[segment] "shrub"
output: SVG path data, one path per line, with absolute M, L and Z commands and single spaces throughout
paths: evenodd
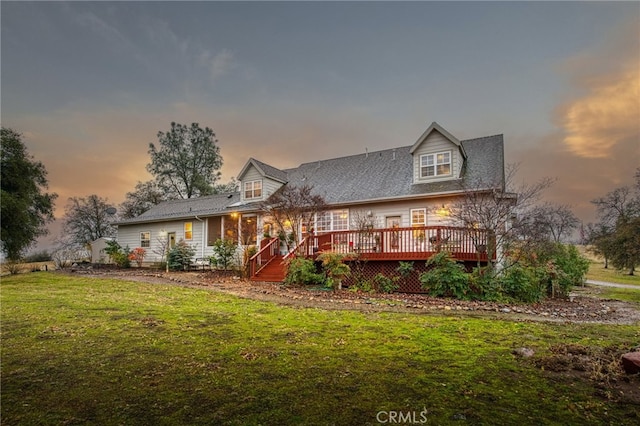
M 527 303 L 538 302 L 545 297 L 546 286 L 544 282 L 545 272 L 543 268 L 529 267 L 525 267 L 518 265 L 514 265 L 505 271 L 499 278 L 504 294 L 514 300 Z
M 390 278 L 380 273 L 378 273 L 373 280 L 376 285 L 378 291 L 384 293 L 391 293 L 399 288 L 399 286 L 397 283 L 400 277 L 396 277 Z
M 333 252 L 324 252 L 317 257 L 322 263 L 323 270 L 326 276 L 325 285 L 330 288 L 338 289 L 342 289 L 342 279 L 350 275 L 350 267 L 346 264 L 343 261 L 346 256 L 342 254 Z
M 295 257 L 289 261 L 287 272 L 285 279 L 285 284 L 293 284 L 316 285 L 324 284 L 324 278 L 323 274 L 317 272 L 315 264 L 313 260 L 302 257 Z
M 41 262 L 47 262 L 52 260 L 52 257 L 50 253 L 46 250 L 42 250 L 42 251 L 35 252 L 28 255 L 24 258 L 24 262 L 30 263 Z
M 143 248 L 139 247 L 134 249 L 129 253 L 128 258 L 131 261 L 137 262 L 136 263 L 138 267 L 142 267 L 143 260 L 146 255 L 146 250 Z
M 237 244 L 234 240 L 228 239 L 219 239 L 214 243 L 213 248 L 214 256 L 211 257 L 213 264 L 221 267 L 227 271 L 235 255 L 237 250 Z
M 185 242 L 184 240 L 180 240 L 168 253 L 168 263 L 169 269 L 173 271 L 178 270 L 187 270 L 191 264 L 191 260 L 196 253 L 196 249 L 190 245 Z
M 501 281 L 493 272 L 493 268 L 483 267 L 474 268 L 474 269 L 469 278 L 471 291 L 479 296 L 482 300 L 489 301 L 500 301 L 504 299 L 503 289 Z
M 420 275 L 420 280 L 424 289 L 428 290 L 430 295 L 437 296 L 454 297 L 460 299 L 469 299 L 471 296 L 469 276 L 465 272 L 463 267 L 455 262 L 447 252 L 441 252 L 435 254 L 428 259 L 426 263 L 428 271 Z
M 128 246 L 123 249 L 117 241 L 113 240 L 106 242 L 107 246 L 104 250 L 106 254 L 108 254 L 113 262 L 120 268 L 130 268 L 130 260 L 129 258 L 130 250 Z

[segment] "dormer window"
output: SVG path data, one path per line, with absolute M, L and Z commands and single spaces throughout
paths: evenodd
M 437 177 L 442 176 L 451 175 L 452 171 L 451 162 L 452 164 L 451 155 L 451 151 L 421 155 L 420 158 L 420 177 L 423 178 Z
M 258 199 L 262 197 L 262 180 L 255 180 L 253 181 L 249 181 L 244 183 L 244 197 L 246 200 L 253 199 Z

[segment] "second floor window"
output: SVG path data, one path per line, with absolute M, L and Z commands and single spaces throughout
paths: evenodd
M 254 181 L 244 182 L 244 199 L 254 199 L 262 197 L 262 180 L 256 180 Z
M 451 152 L 443 152 L 439 153 L 422 155 L 420 158 L 420 177 L 425 178 L 449 175 L 451 174 Z

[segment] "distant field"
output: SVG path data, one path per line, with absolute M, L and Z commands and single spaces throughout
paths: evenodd
M 614 268 L 610 266 L 605 270 L 603 262 L 591 262 L 589 270 L 586 277 L 588 279 L 616 283 L 636 285 L 640 286 L 640 268 L 637 269 L 634 276 L 628 275 L 628 271 L 618 271 Z
M 609 387 L 610 367 L 617 366 L 618 354 L 640 344 L 640 327 L 632 325 L 526 322 L 442 314 L 424 315 L 400 313 L 362 312 L 288 307 L 197 289 L 41 272 L 4 277 L 0 283 L 2 355 L 1 359 L 2 425 L 70 424 L 257 425 L 374 425 L 402 415 L 418 424 L 523 424 L 637 425 L 640 418 L 640 396 L 630 397 L 639 382 L 616 380 L 624 389 Z M 615 354 L 593 365 L 582 362 L 583 372 L 567 368 L 565 351 L 578 349 L 581 354 Z M 511 351 L 523 347 L 536 351 L 532 359 L 518 358 Z

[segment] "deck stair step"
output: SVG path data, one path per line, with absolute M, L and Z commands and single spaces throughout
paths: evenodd
M 286 266 L 283 261 L 283 256 L 277 256 L 269 262 L 266 266 L 255 275 L 251 277 L 251 281 L 278 282 L 283 282 L 285 278 L 286 274 Z

